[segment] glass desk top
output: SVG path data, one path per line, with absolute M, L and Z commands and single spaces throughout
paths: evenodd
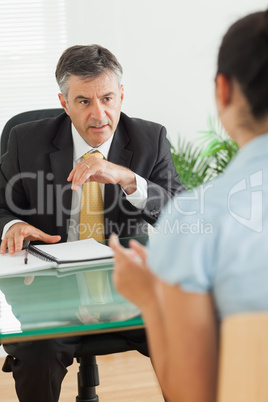
M 0 342 L 5 343 L 17 341 L 74 335 L 116 331 L 143 327 L 143 322 L 136 307 L 117 293 L 113 285 L 112 278 L 113 263 L 109 261 L 100 268 L 82 268 L 61 273 L 54 269 L 50 269 L 38 272 L 33 276 L 26 277 L 22 275 L 0 278 L 0 336 Z

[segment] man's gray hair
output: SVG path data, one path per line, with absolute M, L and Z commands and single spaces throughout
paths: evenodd
M 98 77 L 104 73 L 111 72 L 115 74 L 117 78 L 119 87 L 120 86 L 123 73 L 122 67 L 114 55 L 107 49 L 99 45 L 95 44 L 94 45 L 82 46 L 78 45 L 70 47 L 64 51 L 59 60 L 57 65 L 55 74 L 58 85 L 63 96 L 67 99 L 68 95 L 68 81 L 71 75 L 77 76 L 83 79 L 90 79 Z

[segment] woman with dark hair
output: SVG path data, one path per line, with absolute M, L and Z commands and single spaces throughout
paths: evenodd
M 216 402 L 216 392 L 219 322 L 225 317 L 236 313 L 268 310 L 268 271 L 267 267 L 268 209 L 268 11 L 254 13 L 241 19 L 231 26 L 224 37 L 219 52 L 215 88 L 216 105 L 221 122 L 230 135 L 242 148 L 222 175 L 206 185 L 201 186 L 189 193 L 174 197 L 162 213 L 158 227 L 158 233 L 152 237 L 149 251 L 133 240 L 129 250 L 121 248 L 115 235 L 109 242 L 115 252 L 115 263 L 114 281 L 118 291 L 140 307 L 145 322 L 151 354 L 159 381 L 164 393 L 170 402 Z

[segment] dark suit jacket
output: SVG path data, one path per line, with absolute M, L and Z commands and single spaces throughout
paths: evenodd
M 64 112 L 60 117 L 33 122 L 18 125 L 12 129 L 7 153 L 1 158 L 0 181 L 0 232 L 9 220 L 19 218 L 50 234 L 58 234 L 62 236 L 62 242 L 67 240 L 72 195 L 71 184 L 66 180 L 73 167 L 73 148 L 70 119 Z M 118 233 L 122 237 L 147 235 L 147 222 L 154 224 L 164 204 L 176 193 L 183 190 L 173 163 L 170 151 L 170 145 L 166 137 L 166 129 L 162 126 L 152 122 L 131 118 L 122 113 L 111 145 L 108 160 L 112 162 L 126 167 L 146 179 L 148 184 L 148 201 L 143 211 L 139 211 L 128 202 L 120 186 L 111 184 L 105 185 L 105 201 L 104 199 L 106 237 L 113 232 Z

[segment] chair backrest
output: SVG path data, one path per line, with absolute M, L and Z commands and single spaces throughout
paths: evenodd
M 264 402 L 268 401 L 268 312 L 262 312 L 258 313 L 241 314 L 228 317 L 222 324 L 221 335 L 220 357 L 219 370 L 218 393 L 217 402 Z
M 64 112 L 64 109 L 60 108 L 55 108 L 51 109 L 45 109 L 29 111 L 18 114 L 12 117 L 6 124 L 3 129 L 1 137 L 1 153 L 0 155 L 2 155 L 6 152 L 7 148 L 8 140 L 11 129 L 15 126 L 19 124 L 31 121 L 40 120 L 46 118 L 52 117 L 56 117 L 60 114 Z

